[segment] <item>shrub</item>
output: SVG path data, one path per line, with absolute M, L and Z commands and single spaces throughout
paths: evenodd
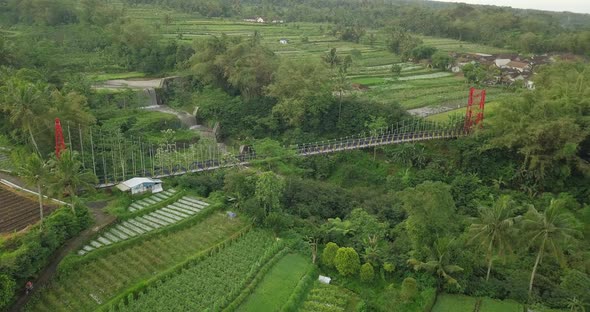
M 360 269 L 360 277 L 361 281 L 365 282 L 369 282 L 373 280 L 374 276 L 374 271 L 373 267 L 370 263 L 366 263 L 362 265 Z
M 400 296 L 401 298 L 404 302 L 409 302 L 414 300 L 418 293 L 418 289 L 416 280 L 414 278 L 408 277 L 402 281 Z
M 339 249 L 339 247 L 336 243 L 330 242 L 328 242 L 323 251 L 321 259 L 323 264 L 328 267 L 330 268 L 334 268 L 335 266 L 334 260 Z
M 360 261 L 358 253 L 352 248 L 348 247 L 339 248 L 334 259 L 334 264 L 338 271 L 341 275 L 346 276 L 353 275 L 357 273 L 360 267 Z
M 16 284 L 14 280 L 8 276 L 3 274 L 0 274 L 0 309 L 6 307 L 11 300 L 12 297 L 14 293 Z

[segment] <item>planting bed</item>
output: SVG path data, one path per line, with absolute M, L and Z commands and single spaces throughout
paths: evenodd
M 26 311 L 93 311 L 113 297 L 130 287 L 184 261 L 189 258 L 227 239 L 243 229 L 247 225 L 239 219 L 228 219 L 224 213 L 217 213 L 190 227 L 162 235 L 152 237 L 126 248 L 106 253 L 78 264 L 62 273 L 58 279 L 45 288 L 36 293 L 27 307 Z M 157 311 L 151 308 L 147 311 Z
M 121 223 L 108 230 L 101 236 L 91 242 L 78 252 L 79 255 L 84 255 L 98 248 L 150 232 L 159 228 L 174 224 L 196 214 L 209 205 L 209 204 L 195 198 L 185 196 L 174 203 L 145 215 L 139 216 Z M 142 200 L 146 205 L 152 205 L 164 199 L 154 195 L 149 198 Z M 173 193 L 168 193 L 168 197 Z M 145 201 L 149 199 L 152 201 Z
M 20 195 L 0 185 L 0 233 L 4 233 L 21 230 L 30 225 L 38 222 L 40 218 L 39 213 L 39 205 L 38 201 Z M 49 205 L 44 205 L 44 214 L 47 215 L 56 208 Z

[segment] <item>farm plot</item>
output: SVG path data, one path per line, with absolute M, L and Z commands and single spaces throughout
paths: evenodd
M 476 303 L 476 298 L 460 295 L 440 294 L 437 298 L 436 302 L 431 312 L 471 312 L 474 310 Z
M 235 297 L 246 284 L 249 278 L 256 274 L 260 267 L 282 248 L 268 232 L 260 230 L 253 230 L 237 241 L 219 252 L 185 269 L 181 273 L 155 285 L 124 306 L 119 306 L 120 311 L 202 311 L 206 309 L 213 311 L 218 311 Z
M 20 195 L 1 186 L 0 187 L 0 233 L 4 233 L 22 230 L 26 227 L 39 221 L 39 203 L 36 201 L 27 197 Z M 47 215 L 56 208 L 48 205 L 44 205 L 44 214 Z
M 129 210 L 133 212 L 144 209 L 148 207 L 149 207 L 169 198 L 176 193 L 176 190 L 172 189 L 170 189 L 159 193 L 157 193 L 151 196 L 134 202 L 128 207 Z
M 84 255 L 94 250 L 114 243 L 132 238 L 181 221 L 190 217 L 196 214 L 209 205 L 209 204 L 195 198 L 188 196 L 184 196 L 174 203 L 145 215 L 139 216 L 123 222 L 105 231 L 103 235 L 92 241 L 77 253 L 80 255 Z M 161 200 L 165 196 L 170 196 L 174 193 L 168 190 L 166 195 L 157 194 L 143 200 L 146 205 L 154 205 Z M 141 209 L 148 206 L 135 206 Z M 152 197 L 159 200 L 152 199 Z
M 130 247 L 97 257 L 77 265 L 63 274 L 46 288 L 39 291 L 25 310 L 30 311 L 91 311 L 117 294 L 141 281 L 149 278 L 227 239 L 245 228 L 248 224 L 238 219 L 228 219 L 223 213 L 217 213 L 192 226 L 164 235 L 147 239 Z
M 511 300 L 499 300 L 488 298 L 483 298 L 479 308 L 479 312 L 523 312 L 523 305 Z
M 309 293 L 305 301 L 301 307 L 300 312 L 332 312 L 355 311 L 355 307 L 359 300 L 357 295 L 347 290 L 337 287 L 339 286 L 322 284 L 316 281 L 313 288 Z
M 246 311 L 256 312 L 259 311 L 279 311 L 286 302 L 298 283 L 310 268 L 310 264 L 308 260 L 299 254 L 288 254 L 277 262 L 265 276 L 255 290 L 237 310 L 241 312 Z
M 452 39 L 446 38 L 441 38 L 425 36 L 421 37 L 425 45 L 432 46 L 442 51 L 448 52 L 467 53 L 486 53 L 491 54 L 510 53 L 514 51 L 506 49 L 494 47 Z

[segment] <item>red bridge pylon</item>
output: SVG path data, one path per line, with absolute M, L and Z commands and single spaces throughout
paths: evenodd
M 66 148 L 66 146 L 64 140 L 63 133 L 61 125 L 59 118 L 55 118 L 55 150 L 56 158 L 59 159 L 60 157 L 61 152 L 63 152 Z
M 470 90 L 469 98 L 467 107 L 466 112 L 464 128 L 467 132 L 471 131 L 474 125 L 478 125 L 483 128 L 484 110 L 485 107 L 486 89 L 480 90 L 471 87 Z M 475 110 L 476 115 L 474 121 L 474 102 L 479 98 L 479 107 Z

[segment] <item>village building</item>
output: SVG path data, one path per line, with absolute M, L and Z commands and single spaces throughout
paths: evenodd
M 529 63 L 516 61 L 512 61 L 506 64 L 506 66 L 507 68 L 517 70 L 522 73 L 522 72 L 527 71 L 531 69 L 531 67 Z
M 243 19 L 244 22 L 248 22 L 261 23 L 265 23 L 265 22 L 264 18 L 260 17 L 256 17 L 252 18 L 247 18 Z
M 136 177 L 123 182 L 117 185 L 118 189 L 124 192 L 130 191 L 132 195 L 139 194 L 147 192 L 156 193 L 163 191 L 162 185 L 162 181 L 158 179 L 154 179 L 143 177 Z

